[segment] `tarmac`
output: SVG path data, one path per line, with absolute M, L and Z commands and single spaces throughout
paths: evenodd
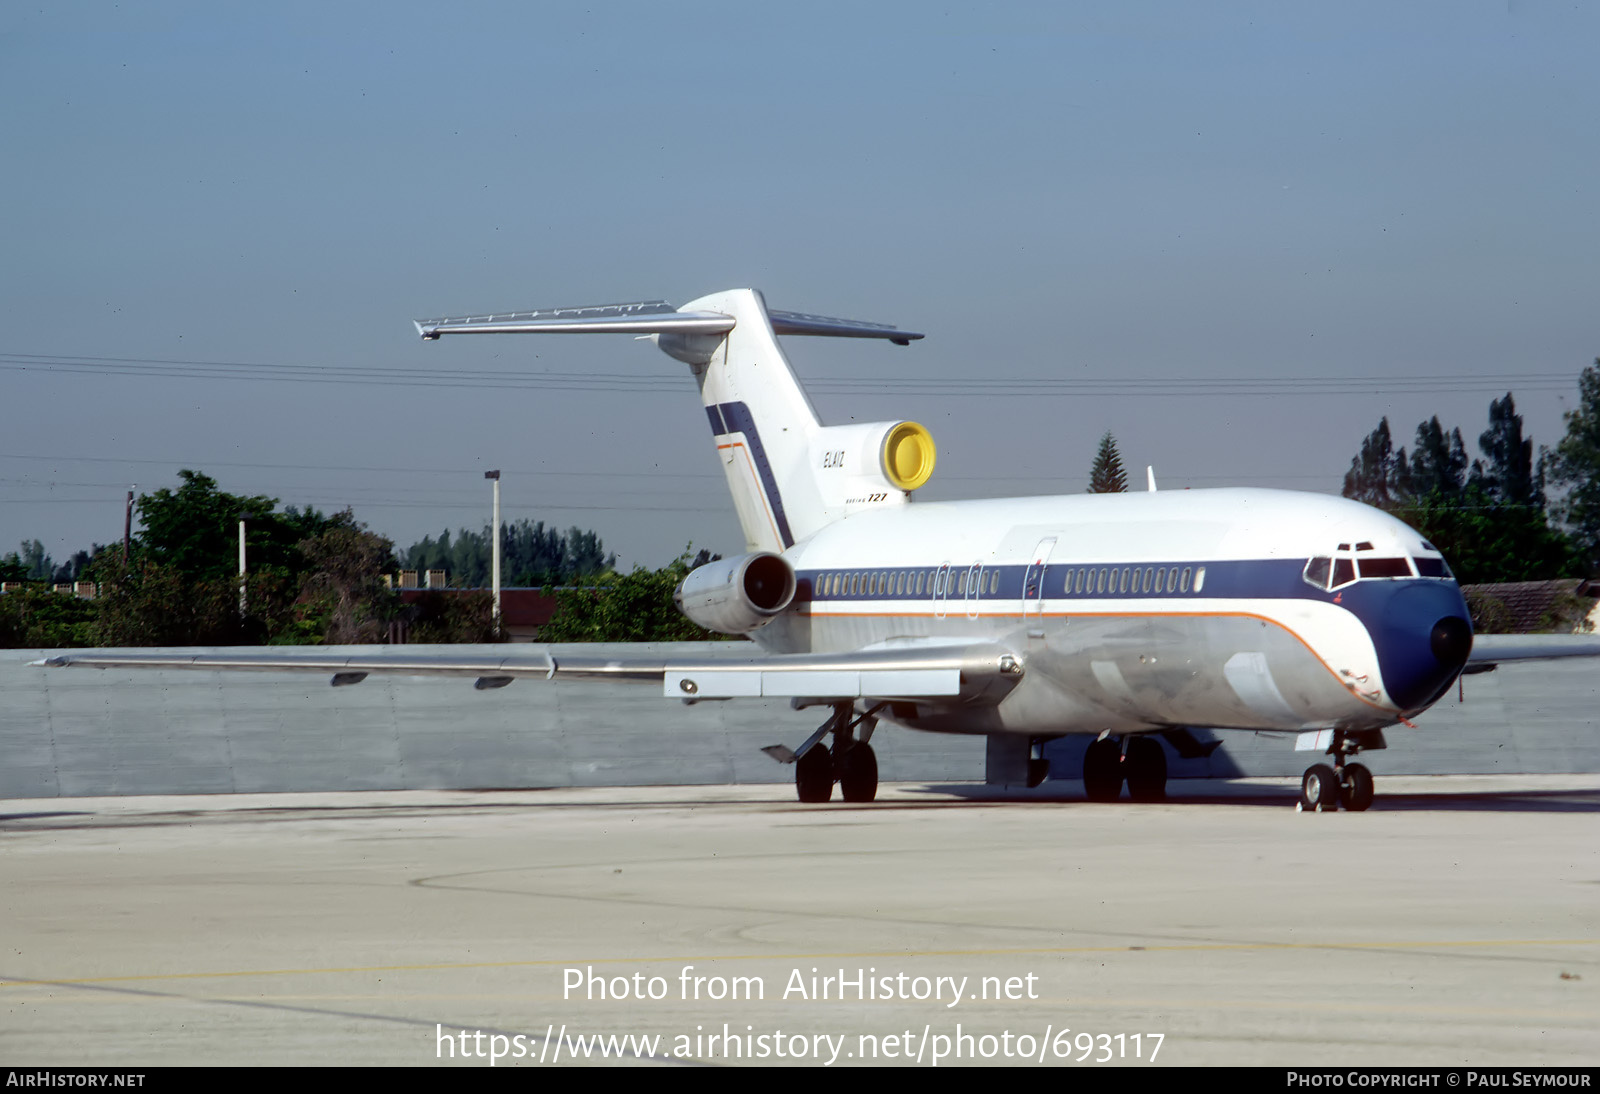
M 1093 804 L 1063 783 L 1009 796 L 976 784 L 892 783 L 872 805 L 800 806 L 791 787 L 764 785 L 0 800 L 0 1065 L 99 1066 L 327 1064 L 476 1067 L 607 1062 L 651 1066 L 754 1064 L 945 1066 L 959 1064 L 1425 1066 L 1600 1064 L 1600 775 L 1380 777 L 1378 801 L 1369 813 L 1296 814 L 1294 779 L 1175 782 L 1165 805 Z

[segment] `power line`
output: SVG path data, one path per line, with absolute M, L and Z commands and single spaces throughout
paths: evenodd
M 1338 375 L 1255 377 L 1128 377 L 996 376 L 951 378 L 878 376 L 810 377 L 804 384 L 814 394 L 855 395 L 894 395 L 945 398 L 1007 397 L 1022 394 L 1037 397 L 1149 397 L 1327 395 L 1360 395 L 1452 392 L 1553 391 L 1574 389 L 1578 378 L 1574 372 L 1477 374 L 1451 373 L 1408 376 L 1393 372 L 1381 375 Z M 442 370 L 344 365 L 304 365 L 153 358 L 121 358 L 13 353 L 0 353 L 0 371 L 72 375 L 120 375 L 184 379 L 340 384 L 403 390 L 408 387 L 575 391 L 639 394 L 688 393 L 688 385 L 680 377 L 606 372 L 538 372 L 472 369 Z

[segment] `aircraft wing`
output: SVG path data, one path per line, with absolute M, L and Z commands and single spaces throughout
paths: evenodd
M 248 647 L 191 653 L 94 650 L 58 654 L 33 663 L 40 666 L 220 671 L 313 672 L 330 674 L 334 687 L 359 683 L 372 673 L 474 678 L 478 690 L 502 687 L 520 678 L 629 681 L 659 684 L 666 697 L 692 700 L 767 697 L 816 699 L 976 697 L 997 683 L 1021 677 L 1021 662 L 1002 647 L 989 643 L 915 643 L 830 654 L 794 654 L 746 653 L 736 647 L 727 655 L 627 658 L 582 652 L 583 646 L 502 647 L 507 652 L 462 653 L 452 646 L 412 646 L 279 649 Z
M 1474 636 L 1472 651 L 1464 672 L 1468 674 L 1491 671 L 1500 663 L 1585 657 L 1600 657 L 1600 635 L 1539 634 L 1524 635 L 1480 634 Z

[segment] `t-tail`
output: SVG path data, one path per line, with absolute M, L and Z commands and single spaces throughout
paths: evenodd
M 780 334 L 884 339 L 903 346 L 924 336 L 881 324 L 770 310 L 758 290 L 737 289 L 702 297 L 676 309 L 661 301 L 423 320 L 415 324 L 425 340 L 448 334 L 523 333 L 630 333 L 653 340 L 662 351 L 688 364 L 698 384 L 714 440 L 750 551 L 782 551 L 828 524 L 863 510 L 905 505 L 931 475 L 936 457 L 932 438 L 922 425 L 908 420 L 824 427 L 799 383 L 777 339 Z

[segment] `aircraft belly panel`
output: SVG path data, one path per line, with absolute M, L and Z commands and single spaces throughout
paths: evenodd
M 1064 613 L 1047 603 L 1043 639 L 1030 638 L 1026 624 L 1016 612 L 970 617 L 962 613 L 848 611 L 791 615 L 757 633 L 762 645 L 785 652 L 858 650 L 893 638 L 983 638 L 1011 646 L 1024 660 L 1027 672 L 1020 684 L 987 714 L 971 706 L 921 705 L 911 726 L 957 732 L 1008 732 L 1036 734 L 1131 732 L 1177 725 L 1289 731 L 1322 727 L 1367 728 L 1392 723 L 1394 716 L 1378 683 L 1374 650 L 1361 623 L 1346 611 L 1325 605 L 1212 601 L 1201 611 L 1094 612 Z

